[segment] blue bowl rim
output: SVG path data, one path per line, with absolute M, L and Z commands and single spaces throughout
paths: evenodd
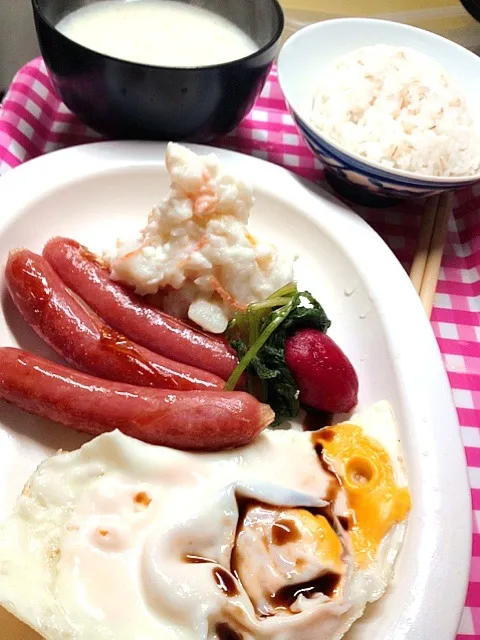
M 376 180 L 381 179 L 400 186 L 409 186 L 413 187 L 447 189 L 457 187 L 468 186 L 476 182 L 480 179 L 474 175 L 470 181 L 461 182 L 461 184 L 448 182 L 431 182 L 426 175 L 424 180 L 420 177 L 412 178 L 390 172 L 386 169 L 378 169 L 353 157 L 333 146 L 323 138 L 317 135 L 315 131 L 307 126 L 299 116 L 291 109 L 292 114 L 298 126 L 305 138 L 313 138 L 318 146 L 325 149 L 325 151 L 333 157 L 341 161 L 347 170 L 355 170 L 360 172 L 370 179 Z
M 315 139 L 319 140 L 319 144 L 332 150 L 332 155 L 340 157 L 345 164 L 352 165 L 359 165 L 363 173 L 371 175 L 376 178 L 381 177 L 392 182 L 396 180 L 407 182 L 412 185 L 416 185 L 433 189 L 461 189 L 480 182 L 480 171 L 473 175 L 445 177 L 439 176 L 423 176 L 417 173 L 383 167 L 378 163 L 367 161 L 360 156 L 351 152 L 329 140 L 307 123 L 292 106 L 282 85 L 280 57 L 279 56 L 278 77 L 281 89 L 288 107 L 297 123 L 303 125 L 302 135 L 306 135 L 306 131 Z M 285 47 L 292 46 L 293 41 L 299 39 L 307 31 L 312 31 L 320 25 L 325 26 L 329 23 L 354 23 L 359 25 L 374 22 L 388 24 L 407 31 L 415 31 L 435 40 L 441 41 L 454 48 L 461 49 L 463 53 L 470 56 L 475 60 L 476 64 L 480 64 L 480 58 L 464 47 L 437 34 L 418 27 L 379 18 L 353 17 L 344 17 L 320 21 L 307 25 L 293 34 L 283 46 L 280 55 Z

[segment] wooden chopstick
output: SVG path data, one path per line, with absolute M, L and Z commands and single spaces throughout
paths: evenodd
M 431 243 L 434 226 L 437 215 L 439 200 L 439 196 L 432 196 L 426 200 L 422 216 L 417 245 L 410 272 L 410 278 L 418 294 L 420 294 L 421 287 L 428 255 L 429 248 Z
M 446 193 L 438 196 L 437 211 L 431 240 L 419 294 L 428 317 L 431 315 L 436 290 L 438 281 L 442 258 L 448 230 L 448 225 L 453 203 L 453 193 Z

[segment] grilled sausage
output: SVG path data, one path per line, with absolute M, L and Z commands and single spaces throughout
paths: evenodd
M 238 363 L 238 359 L 225 341 L 218 337 L 205 334 L 160 311 L 123 285 L 112 281 L 107 270 L 100 259 L 74 240 L 62 238 L 52 238 L 44 248 L 43 255 L 57 272 L 67 286 L 89 305 L 107 323 L 133 340 L 149 349 L 176 361 L 195 366 L 215 374 L 227 380 Z
M 180 390 L 224 388 L 224 381 L 211 373 L 169 360 L 136 344 L 104 323 L 99 317 L 83 305 L 65 286 L 58 275 L 44 258 L 27 250 L 20 250 L 11 253 L 7 262 L 5 273 L 8 289 L 18 309 L 33 329 L 69 363 L 82 371 L 104 378 L 137 385 Z
M 128 435 L 152 444 L 187 450 L 215 451 L 245 445 L 273 420 L 273 410 L 245 392 L 201 391 L 172 391 L 148 388 L 103 380 L 52 362 L 19 349 L 0 347 L 0 398 L 29 412 L 52 420 L 81 432 L 96 435 L 118 429 Z

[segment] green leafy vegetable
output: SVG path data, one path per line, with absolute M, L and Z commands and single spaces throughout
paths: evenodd
M 276 414 L 275 425 L 296 416 L 299 410 L 298 389 L 284 358 L 286 338 L 297 330 L 308 327 L 326 332 L 331 323 L 320 305 L 309 292 L 299 292 L 295 283 L 291 283 L 275 292 L 264 301 L 251 304 L 246 311 L 237 313 L 229 325 L 227 334 L 232 346 L 237 352 L 240 361 L 226 384 L 226 390 L 233 390 L 244 372 L 246 371 L 249 391 L 258 396 L 272 407 Z M 255 389 L 255 381 L 261 381 L 260 389 Z

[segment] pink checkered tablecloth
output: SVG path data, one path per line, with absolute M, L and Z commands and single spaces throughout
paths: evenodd
M 468 593 L 457 640 L 480 638 L 480 187 L 457 193 L 441 270 L 432 317 L 432 326 L 442 353 L 452 388 L 468 463 L 473 507 L 473 532 L 472 561 Z M 37 58 L 20 70 L 11 84 L 0 111 L 0 175 L 28 160 L 55 149 L 99 140 L 100 136 L 78 121 L 56 95 L 41 59 Z M 323 180 L 322 168 L 301 139 L 285 106 L 274 68 L 261 95 L 250 113 L 236 130 L 214 144 L 250 154 L 284 166 L 311 180 Z M 415 248 L 422 208 L 421 203 L 398 206 L 385 212 L 357 207 L 357 211 L 379 232 L 406 268 L 410 265 Z

